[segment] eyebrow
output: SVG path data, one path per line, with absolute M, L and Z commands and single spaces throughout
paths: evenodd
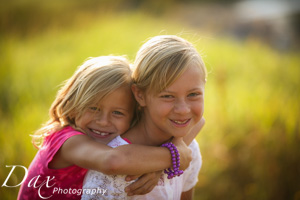
M 130 112 L 130 110 L 119 107 L 114 107 L 111 109 L 116 110 L 122 110 L 123 111 Z M 99 108 L 99 105 L 93 105 L 91 106 L 88 107 L 95 107 Z
M 130 110 L 126 109 L 120 107 L 116 107 L 112 109 L 127 111 L 125 112 L 130 112 L 128 111 Z
M 196 87 L 198 88 L 194 88 L 187 91 L 189 92 L 197 90 L 201 90 L 201 88 L 200 87 Z M 172 93 L 176 93 L 175 92 L 167 90 L 163 90 L 162 92 Z

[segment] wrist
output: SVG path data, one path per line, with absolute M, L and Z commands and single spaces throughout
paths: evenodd
M 183 174 L 183 170 L 180 170 L 180 154 L 177 149 L 175 145 L 173 143 L 169 142 L 170 143 L 165 143 L 161 146 L 168 148 L 171 154 L 172 168 L 165 169 L 163 172 L 169 176 L 166 178 L 170 179 L 176 176 L 181 176 L 179 175 Z

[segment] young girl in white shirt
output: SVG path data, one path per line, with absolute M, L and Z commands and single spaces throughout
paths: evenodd
M 133 81 L 132 90 L 139 105 L 140 116 L 137 124 L 128 131 L 122 135 L 117 137 L 107 145 L 115 147 L 127 144 L 139 144 L 151 146 L 159 146 L 163 144 L 168 143 L 174 138 L 184 137 L 188 134 L 193 134 L 199 131 L 204 108 L 204 90 L 206 79 L 206 69 L 201 57 L 191 43 L 179 37 L 170 35 L 156 36 L 143 45 L 137 54 L 134 66 Z M 81 199 L 173 199 L 192 199 L 193 193 L 193 188 L 197 181 L 197 176 L 202 163 L 199 148 L 197 143 L 194 139 L 190 146 L 193 153 L 193 158 L 188 169 L 181 175 L 182 171 L 178 170 L 179 164 L 178 160 L 179 156 L 171 144 L 167 145 L 173 155 L 173 168 L 170 168 L 163 173 L 159 172 L 160 178 L 158 183 L 151 192 L 145 195 L 128 197 L 124 190 L 129 183 L 124 181 L 124 177 L 119 175 L 110 176 L 91 170 L 87 174 L 85 178 L 83 189 L 99 188 L 97 187 L 108 189 L 106 194 L 91 195 L 87 194 L 83 195 Z

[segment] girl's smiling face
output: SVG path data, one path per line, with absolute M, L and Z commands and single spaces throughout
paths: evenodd
M 147 133 L 156 134 L 154 138 L 159 137 L 162 143 L 163 142 L 173 136 L 176 137 L 184 137 L 202 117 L 204 110 L 204 94 L 205 80 L 199 67 L 192 65 L 187 68 L 187 69 L 174 83 L 158 94 L 153 95 L 149 92 L 142 93 L 143 95 L 143 100 L 138 102 L 144 109 L 145 122 L 148 129 Z
M 92 105 L 85 111 L 81 117 L 75 120 L 76 126 L 82 129 L 87 135 L 91 137 L 97 141 L 105 144 L 109 143 L 112 139 L 121 134 L 125 132 L 129 129 L 133 117 L 134 109 L 134 100 L 132 96 L 132 93 L 129 87 L 122 87 L 117 89 L 103 99 L 96 105 Z

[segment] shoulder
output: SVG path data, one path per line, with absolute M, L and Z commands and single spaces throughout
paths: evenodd
M 56 132 L 50 135 L 46 138 L 44 147 L 43 148 L 48 155 L 47 157 L 49 157 L 48 164 L 50 168 L 58 169 L 68 167 L 73 163 L 70 164 L 63 156 L 63 152 L 64 152 L 78 146 L 87 136 L 85 135 L 81 132 L 75 130 L 71 127 L 68 126 L 59 131 Z
M 190 145 L 189 144 L 189 148 L 191 148 L 192 152 L 192 161 L 191 161 L 189 166 L 185 171 L 183 175 L 183 179 L 184 183 L 183 190 L 185 192 L 189 190 L 196 185 L 196 184 L 198 180 L 198 175 L 200 171 L 202 164 L 202 158 L 199 147 L 198 142 L 194 139 Z
M 64 143 L 74 136 L 80 135 L 85 136 L 83 133 L 75 130 L 72 127 L 68 126 L 64 128 L 49 135 L 45 137 L 45 140 L 41 150 L 45 150 L 47 149 L 54 154 L 59 150 Z
M 190 165 L 198 165 L 200 168 L 202 164 L 202 158 L 198 142 L 197 143 L 196 139 L 194 139 L 189 146 L 189 147 L 192 151 L 192 160 Z
M 63 143 L 68 139 L 73 136 L 78 135 L 83 135 L 85 134 L 74 129 L 70 126 L 68 126 L 60 130 L 53 133 L 45 138 L 45 143 Z
M 189 148 L 192 150 L 193 154 L 197 154 L 195 153 L 199 154 L 198 153 L 200 154 L 200 150 L 198 142 L 197 143 L 196 139 L 194 139 L 189 146 Z
M 199 147 L 198 142 L 194 139 L 190 145 L 189 144 L 189 148 L 191 148 L 192 152 L 192 161 L 190 163 L 189 167 L 186 169 L 184 174 L 189 176 L 190 175 L 195 176 L 193 175 L 198 174 L 201 168 L 202 164 L 202 158 Z

